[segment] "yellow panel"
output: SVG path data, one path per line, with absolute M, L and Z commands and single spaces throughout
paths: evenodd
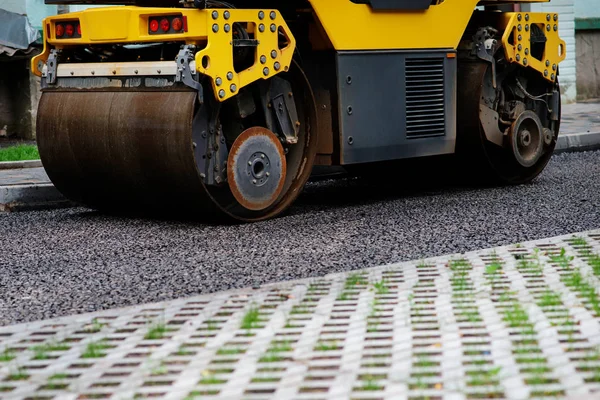
M 168 41 L 177 41 L 204 46 L 196 55 L 196 70 L 210 77 L 217 100 L 224 101 L 236 95 L 241 88 L 260 79 L 267 79 L 277 74 L 288 70 L 293 58 L 296 42 L 289 28 L 277 10 L 222 9 L 209 9 L 205 10 L 177 8 L 121 7 L 98 8 L 46 18 L 43 24 L 46 28 L 43 53 L 32 59 L 32 70 L 35 75 L 41 76 L 41 65 L 47 61 L 51 47 L 61 48 L 74 45 L 108 43 L 130 43 Z M 233 63 L 232 26 L 235 21 L 249 23 L 259 42 L 253 66 L 238 73 L 234 69 Z M 187 18 L 188 32 L 172 34 L 148 34 L 148 18 L 164 15 L 181 15 Z M 55 22 L 79 19 L 81 26 L 81 38 L 65 39 L 55 38 Z M 279 50 L 278 35 L 280 29 L 287 38 L 287 46 Z M 202 65 L 204 57 L 210 60 L 206 68 Z
M 552 13 L 505 13 L 503 16 L 505 29 L 502 40 L 504 48 L 506 59 L 513 63 L 517 63 L 525 67 L 532 68 L 538 71 L 548 80 L 554 82 L 557 76 L 557 72 L 558 64 L 566 59 L 566 43 L 558 36 L 558 14 Z M 547 39 L 545 50 L 542 60 L 537 60 L 531 56 L 529 42 L 530 44 L 531 24 L 536 24 L 542 29 Z M 509 40 L 512 34 L 512 44 Z
M 44 31 L 46 41 L 57 47 L 80 44 L 93 43 L 153 42 L 179 40 L 191 43 L 195 41 L 206 39 L 207 35 L 206 16 L 207 11 L 192 9 L 184 9 L 117 6 L 113 7 L 92 8 L 81 11 L 44 18 L 44 25 L 49 25 L 49 37 Z M 182 33 L 149 35 L 148 30 L 148 20 L 150 16 L 179 15 L 186 16 L 188 21 L 188 32 Z M 56 38 L 55 33 L 55 23 L 59 21 L 80 19 L 82 31 L 81 38 L 72 39 Z
M 130 23 L 133 23 L 133 29 L 136 25 L 135 16 L 132 18 L 130 10 L 124 10 L 120 12 L 110 12 L 110 20 L 104 18 L 103 13 L 93 12 L 93 8 L 91 12 L 86 12 L 81 14 L 80 22 L 82 25 L 82 35 L 87 32 L 87 37 L 92 41 L 116 41 L 128 39 L 130 28 Z
M 287 25 L 280 14 L 273 10 L 262 10 L 262 20 L 259 16 L 259 10 L 232 9 L 228 10 L 212 10 L 206 14 L 206 26 L 210 27 L 207 47 L 196 53 L 196 67 L 199 72 L 212 78 L 213 89 L 219 100 L 223 101 L 236 95 L 240 88 L 260 79 L 267 79 L 283 71 L 287 71 L 292 61 L 296 43 Z M 257 40 L 259 41 L 253 66 L 236 74 L 234 70 L 231 41 L 231 33 L 224 32 L 226 27 L 230 27 L 234 22 L 251 22 Z M 280 50 L 278 44 L 278 33 L 280 27 L 289 40 L 286 47 Z M 229 13 L 229 19 L 224 19 L 224 12 Z M 217 13 L 217 18 L 213 18 L 213 13 Z
M 431 6 L 428 10 L 420 11 L 383 11 L 373 12 L 369 5 L 353 3 L 349 0 L 309 0 L 318 18 L 328 35 L 335 49 L 340 50 L 420 49 L 439 48 L 456 48 L 479 0 L 447 0 L 441 4 Z

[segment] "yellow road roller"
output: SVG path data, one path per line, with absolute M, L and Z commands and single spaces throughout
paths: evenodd
M 37 139 L 42 162 L 52 182 L 68 199 L 101 210 L 161 212 L 168 209 L 203 218 L 226 218 L 249 222 L 272 218 L 289 208 L 298 197 L 315 166 L 343 166 L 355 171 L 385 162 L 449 155 L 460 157 L 490 182 L 519 185 L 535 178 L 547 164 L 556 146 L 562 109 L 558 79 L 559 64 L 565 57 L 565 43 L 558 35 L 558 14 L 519 11 L 519 4 L 535 0 L 149 0 L 63 1 L 46 0 L 46 4 L 94 4 L 100 6 L 44 19 L 44 52 L 32 59 L 32 72 L 41 77 L 42 94 L 37 115 Z

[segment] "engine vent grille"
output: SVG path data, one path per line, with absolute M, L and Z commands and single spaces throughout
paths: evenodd
M 405 62 L 406 74 L 406 133 L 408 138 L 418 138 L 444 135 L 446 131 L 445 112 L 444 58 L 407 58 Z

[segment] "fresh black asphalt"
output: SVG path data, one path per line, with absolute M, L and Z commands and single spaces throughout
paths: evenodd
M 310 183 L 293 208 L 283 217 L 255 224 L 214 226 L 188 222 L 116 217 L 81 208 L 0 214 L 0 325 L 164 300 L 290 279 L 321 276 L 325 274 L 542 238 L 599 228 L 600 206 L 600 152 L 557 154 L 542 175 L 531 184 L 513 187 L 475 189 L 456 186 L 405 187 L 390 178 L 384 187 L 368 179 L 348 179 Z

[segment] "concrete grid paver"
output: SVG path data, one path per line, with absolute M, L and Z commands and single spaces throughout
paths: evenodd
M 385 266 L 312 279 L 266 285 L 258 289 L 246 289 L 0 328 L 0 399 L 122 399 L 145 398 L 186 399 L 379 399 L 554 398 L 558 397 L 593 398 L 600 385 L 600 230 L 504 247 Z

